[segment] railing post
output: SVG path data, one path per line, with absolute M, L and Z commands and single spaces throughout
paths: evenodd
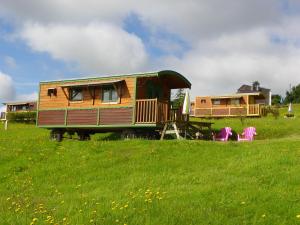
M 8 120 L 6 118 L 5 123 L 4 129 L 7 130 L 8 128 Z
M 156 122 L 155 120 L 156 124 L 158 121 L 158 106 L 157 97 L 155 100 L 155 107 L 156 105 L 155 114 L 155 118 Z
M 64 117 L 65 121 L 65 126 L 67 126 L 67 121 L 68 113 L 68 109 L 66 107 L 65 114 L 65 119 Z

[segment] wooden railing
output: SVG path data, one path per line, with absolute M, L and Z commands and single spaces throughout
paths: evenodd
M 1 112 L 0 114 L 0 118 L 1 120 L 5 120 L 6 118 L 6 113 L 5 112 Z
M 225 117 L 244 116 L 259 116 L 260 114 L 260 105 L 258 104 L 252 104 L 250 105 L 246 106 L 218 106 L 206 108 L 195 108 L 194 110 L 194 114 L 196 117 L 200 117 L 204 116 L 204 117 L 208 116 L 215 117 Z
M 182 109 L 178 108 L 180 109 L 171 109 L 170 112 L 169 120 L 172 121 L 183 121 L 184 119 L 182 112 Z
M 166 101 L 160 101 L 156 99 L 139 99 L 141 100 L 136 100 L 136 118 L 135 122 L 138 123 L 146 124 L 153 123 L 159 123 L 167 121 L 169 117 L 169 103 Z
M 253 105 L 249 105 L 248 108 L 248 115 L 260 115 L 260 105 L 258 104 L 251 104 Z

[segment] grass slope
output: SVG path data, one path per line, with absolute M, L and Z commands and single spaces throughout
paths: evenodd
M 74 140 L 66 140 L 61 143 L 48 141 L 48 131 L 36 128 L 30 125 L 12 124 L 7 132 L 0 129 L 0 224 L 129 224 L 181 224 L 292 224 L 300 224 L 300 202 L 300 119 L 268 118 L 259 119 L 247 119 L 244 125 L 237 119 L 216 120 L 214 125 L 217 129 L 228 124 L 239 133 L 245 125 L 253 125 L 257 127 L 259 140 L 249 143 L 220 143 L 201 141 L 148 141 L 144 140 L 124 141 L 103 141 L 101 135 L 95 136 L 89 142 L 81 142 Z

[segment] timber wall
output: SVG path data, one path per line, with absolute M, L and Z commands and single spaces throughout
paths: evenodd
M 158 100 L 162 100 L 169 101 L 170 99 L 171 91 L 169 87 L 167 82 L 164 82 L 160 79 L 156 77 L 144 77 L 142 78 L 138 78 L 137 81 L 137 94 L 136 98 L 139 99 L 149 99 L 149 96 L 147 96 L 147 84 L 148 82 L 152 82 L 156 87 L 160 87 L 162 91 L 162 95 L 160 99 Z M 153 96 L 152 98 L 154 98 Z
M 117 85 L 118 93 L 120 99 L 119 103 L 104 103 L 101 101 L 102 97 L 102 90 L 101 86 L 95 87 L 95 91 L 91 88 L 83 87 L 83 101 L 68 101 L 68 88 L 61 87 L 61 85 L 68 84 L 78 83 L 78 81 L 64 82 L 42 83 L 40 86 L 40 90 L 38 110 L 38 116 L 37 125 L 40 126 L 66 127 L 71 126 L 90 126 L 113 125 L 132 125 L 134 116 L 133 111 L 135 100 L 135 91 L 136 77 L 126 78 L 122 82 L 115 84 Z M 48 96 L 48 89 L 52 88 L 56 88 L 57 92 L 57 96 Z M 93 82 L 98 80 L 96 79 L 91 80 L 79 81 L 83 84 L 87 82 Z M 93 100 L 92 94 L 95 96 Z M 111 81 L 114 79 L 108 79 Z
M 113 125 L 133 125 L 133 107 L 127 107 L 125 108 L 108 108 L 86 109 L 76 109 L 54 110 L 47 110 L 39 111 L 38 116 L 38 126 L 57 126 L 62 127 L 75 126 L 79 125 L 80 126 L 90 126 Z
M 40 88 L 39 105 L 39 110 L 51 109 L 64 108 L 81 108 L 98 107 L 105 106 L 109 107 L 110 105 L 119 106 L 130 106 L 134 103 L 133 99 L 135 90 L 135 77 L 131 78 L 124 78 L 125 81 L 118 84 L 120 87 L 120 104 L 114 104 L 104 103 L 101 101 L 102 95 L 102 91 L 101 87 L 95 87 L 95 98 L 94 102 L 89 90 L 85 87 L 83 87 L 83 101 L 68 101 L 68 92 L 66 87 L 66 94 L 65 94 L 61 85 L 66 83 L 59 82 L 53 83 L 47 83 L 41 84 Z M 48 88 L 57 88 L 57 96 L 48 96 Z M 82 81 L 82 83 L 93 81 L 98 81 L 96 80 L 89 80 L 85 81 Z M 78 82 L 67 82 L 67 84 L 78 83 Z

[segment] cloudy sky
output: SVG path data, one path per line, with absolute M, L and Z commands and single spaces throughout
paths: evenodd
M 290 84 L 295 85 L 300 82 L 300 0 L 162 0 L 106 0 L 0 0 L 0 101 L 31 99 L 36 98 L 38 81 L 87 76 L 100 76 L 114 74 L 170 69 L 180 72 L 192 82 L 192 95 L 202 95 L 232 93 L 243 83 L 250 83 L 255 80 L 260 81 L 261 85 L 272 89 L 273 93 L 284 94 Z

